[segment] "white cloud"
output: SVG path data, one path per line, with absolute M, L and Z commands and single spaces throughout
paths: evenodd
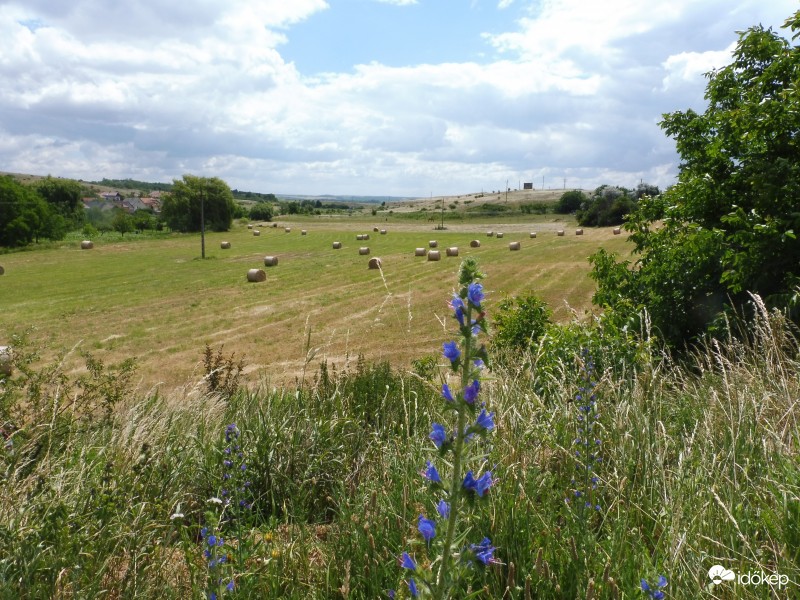
M 406 6 L 418 4 L 418 0 L 375 0 L 380 3 L 395 5 L 400 6 Z

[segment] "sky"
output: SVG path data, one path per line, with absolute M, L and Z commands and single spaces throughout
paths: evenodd
M 498 190 L 531 181 L 537 189 L 591 189 L 604 184 L 634 187 L 641 181 L 664 188 L 675 182 L 680 162 L 673 143 L 657 125 L 664 113 L 690 109 L 703 112 L 707 71 L 729 64 L 738 32 L 759 24 L 777 30 L 800 7 L 795 0 L 287 0 L 131 0 L 0 0 L 0 171 L 59 176 L 87 180 L 124 178 L 167 183 L 186 174 L 223 178 L 232 189 L 281 194 L 323 194 L 422 197 Z

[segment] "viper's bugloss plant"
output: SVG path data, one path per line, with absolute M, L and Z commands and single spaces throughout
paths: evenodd
M 660 575 L 655 583 L 651 585 L 644 579 L 641 579 L 641 590 L 647 594 L 652 600 L 663 600 L 665 597 L 665 593 L 661 590 L 667 586 L 668 582 L 665 576 Z
M 466 569 L 482 568 L 499 562 L 489 538 L 484 536 L 479 543 L 469 543 L 470 530 L 459 531 L 459 526 L 465 523 L 463 512 L 467 505 L 471 507 L 489 494 L 495 480 L 491 470 L 486 468 L 486 457 L 478 441 L 495 428 L 494 412 L 488 412 L 484 403 L 480 402 L 481 374 L 488 362 L 486 347 L 478 342 L 479 335 L 487 332 L 486 317 L 483 307 L 484 292 L 480 281 L 483 277 L 473 259 L 467 259 L 461 264 L 458 289 L 449 304 L 459 328 L 459 340 L 443 343 L 443 354 L 453 372 L 460 377 L 460 391 L 456 392 L 446 383 L 442 386 L 441 395 L 445 404 L 445 412 L 453 416 L 453 424 L 433 423 L 429 437 L 438 452 L 439 463 L 446 476 L 441 476 L 435 461 L 428 460 L 421 474 L 433 495 L 431 517 L 421 514 L 418 518 L 417 528 L 424 542 L 419 548 L 428 558 L 420 561 L 406 551 L 399 558 L 400 566 L 409 571 L 406 584 L 412 597 L 431 597 L 437 600 L 449 597 Z
M 602 508 L 598 499 L 598 485 L 599 481 L 598 468 L 602 463 L 601 448 L 602 442 L 599 436 L 597 397 L 595 392 L 594 365 L 588 350 L 584 349 L 581 353 L 581 385 L 574 399 L 576 414 L 576 428 L 577 434 L 574 441 L 575 472 L 569 497 L 564 500 L 573 508 L 581 520 L 588 520 L 588 511 L 600 511 Z

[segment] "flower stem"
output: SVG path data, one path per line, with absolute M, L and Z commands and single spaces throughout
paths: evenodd
M 450 493 L 450 509 L 443 549 L 442 559 L 433 596 L 434 600 L 443 600 L 447 591 L 447 572 L 449 568 L 461 497 L 460 490 L 462 479 L 462 456 L 465 443 L 465 433 L 467 412 L 465 406 L 459 406 L 456 432 Z M 461 391 L 467 388 L 470 372 L 471 344 L 472 340 L 471 323 L 472 306 L 467 302 L 465 319 L 470 328 L 470 332 L 465 336 L 464 343 L 463 361 L 461 367 Z

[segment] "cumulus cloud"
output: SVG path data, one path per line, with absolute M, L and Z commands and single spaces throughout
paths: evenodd
M 422 195 L 499 188 L 505 180 L 539 180 L 591 187 L 605 183 L 634 186 L 641 179 L 664 187 L 672 181 L 678 167 L 673 145 L 657 126 L 663 112 L 702 107 L 705 71 L 728 63 L 736 31 L 757 23 L 778 24 L 794 10 L 791 1 L 741 0 L 731 12 L 727 0 L 661 0 L 645 4 L 635 0 L 610 0 L 601 6 L 579 0 L 500 1 L 490 10 L 516 16 L 471 42 L 485 51 L 456 62 L 429 61 L 397 68 L 370 61 L 341 72 L 306 75 L 281 54 L 295 28 L 334 8 L 322 0 L 198 0 L 190 5 L 146 0 L 123 6 L 103 1 L 6 0 L 0 6 L 0 162 L 8 170 L 85 178 L 126 177 L 166 181 L 187 172 L 220 176 L 237 188 L 264 192 Z M 453 14 L 443 10 L 441 27 L 452 26 Z M 409 0 L 383 0 L 400 6 L 416 3 Z

